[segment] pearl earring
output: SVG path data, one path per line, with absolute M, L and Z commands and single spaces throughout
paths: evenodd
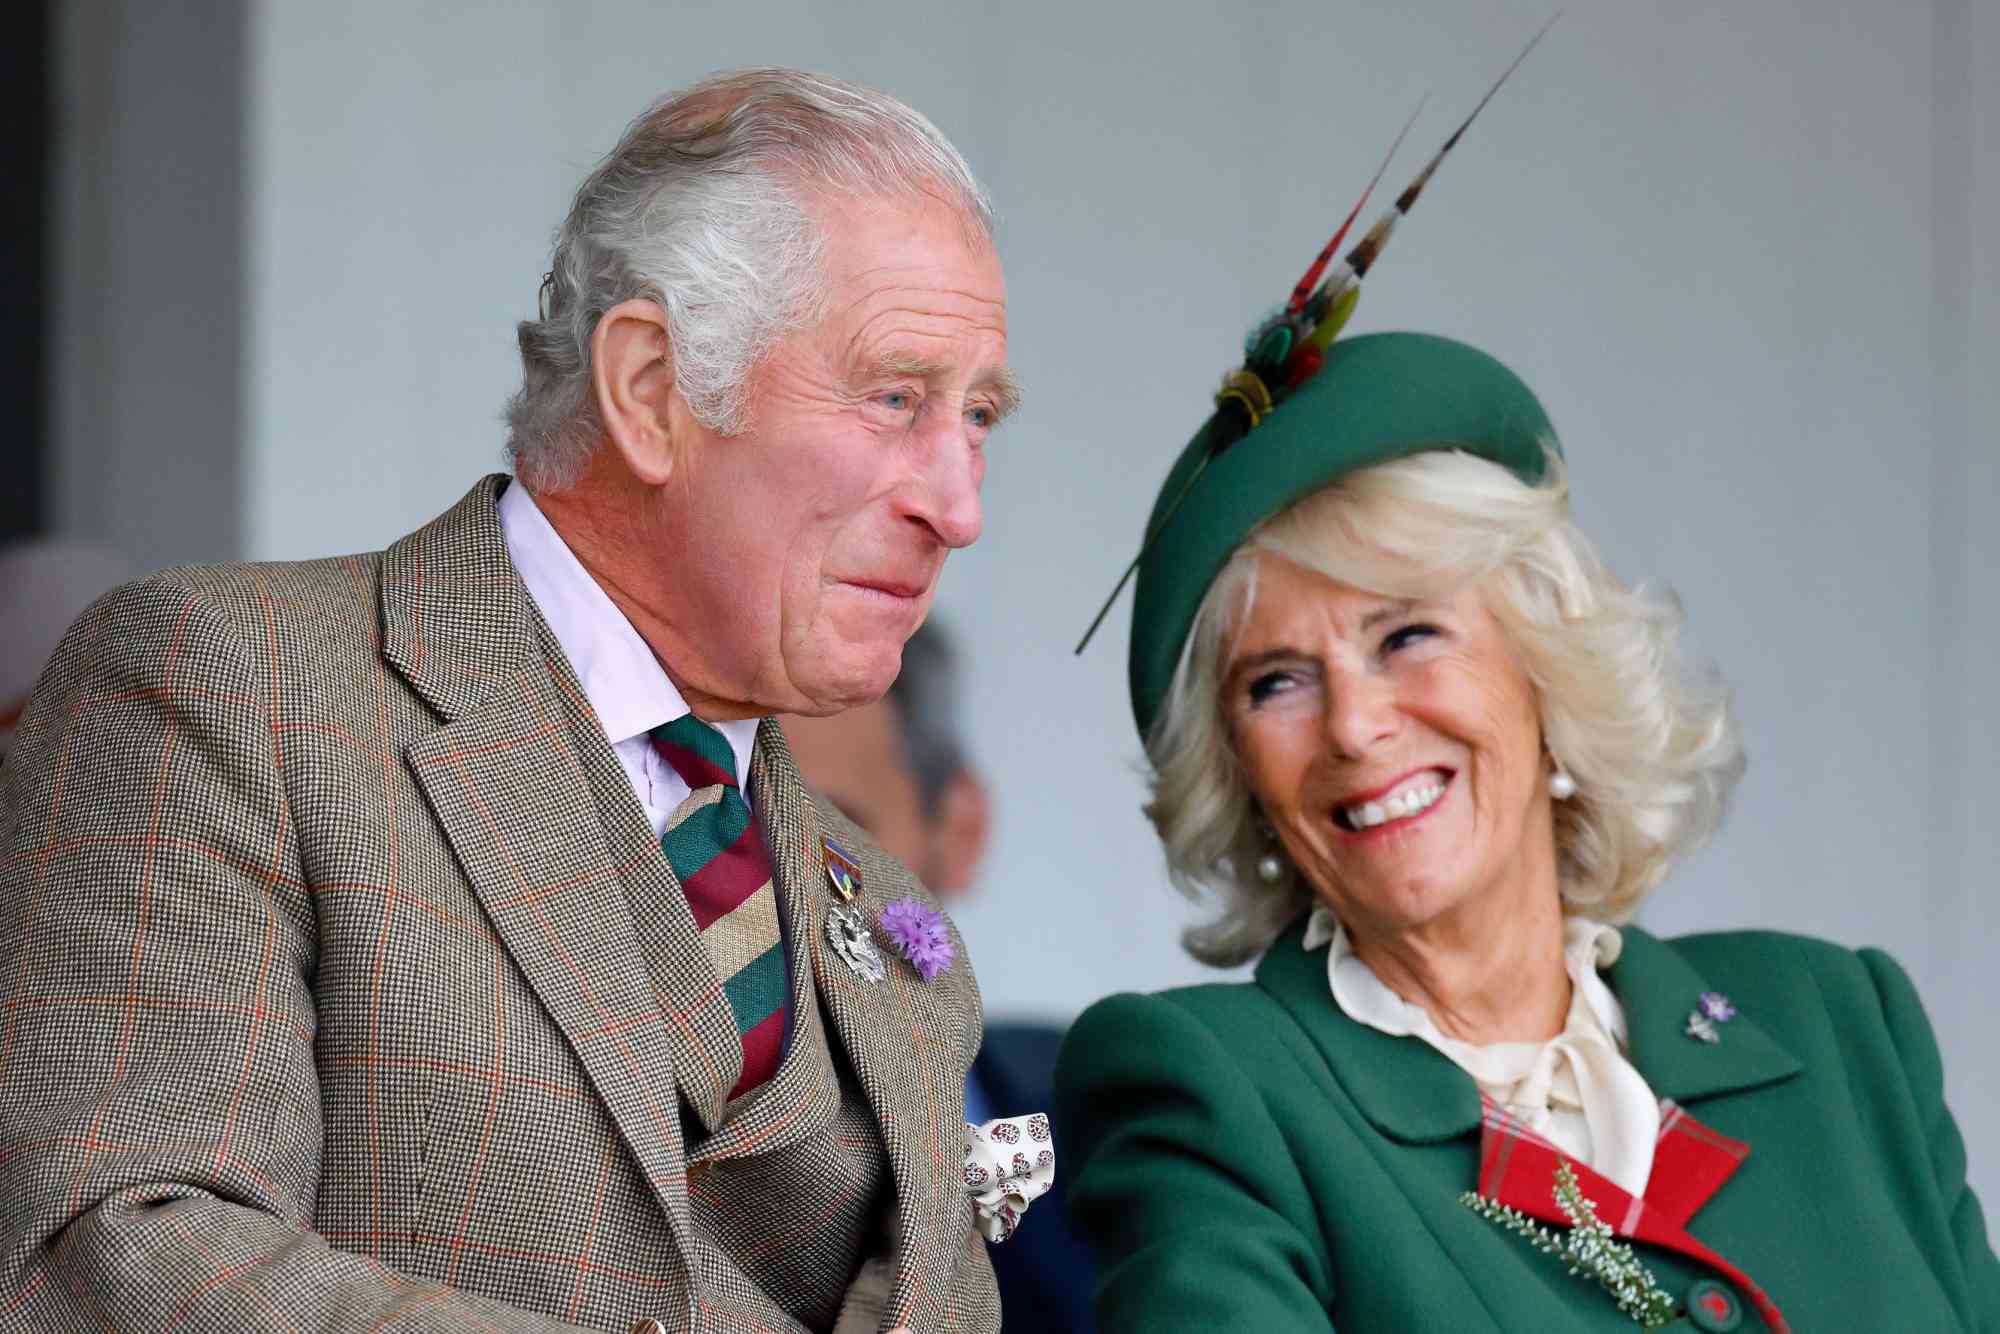
M 1571 774 L 1558 766 L 1551 774 L 1548 781 L 1550 795 L 1557 800 L 1566 800 L 1574 796 L 1577 790 L 1577 785 Z
M 1279 851 L 1275 830 L 1269 823 L 1259 820 L 1258 832 L 1267 844 L 1267 850 L 1257 859 L 1256 870 L 1258 878 L 1267 885 L 1276 885 L 1284 877 L 1285 865 Z

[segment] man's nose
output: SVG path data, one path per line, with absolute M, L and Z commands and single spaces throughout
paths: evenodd
M 979 493 L 984 471 L 984 453 L 961 420 L 954 425 L 941 425 L 922 434 L 919 471 L 905 491 L 905 517 L 926 527 L 948 549 L 968 546 L 977 539 L 983 527 L 983 511 Z

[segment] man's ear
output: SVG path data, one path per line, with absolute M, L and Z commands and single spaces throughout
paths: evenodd
M 655 301 L 634 298 L 617 304 L 601 316 L 592 335 L 591 366 L 595 401 L 606 439 L 635 479 L 649 485 L 661 485 L 669 478 L 677 461 L 673 427 L 674 374 L 665 312 Z
M 931 825 L 927 886 L 943 898 L 963 893 L 973 886 L 990 839 L 992 819 L 991 801 L 985 786 L 975 773 L 962 769 L 943 787 Z

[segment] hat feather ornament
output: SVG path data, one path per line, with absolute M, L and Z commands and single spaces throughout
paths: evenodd
M 1359 300 L 1361 283 L 1380 256 L 1398 223 L 1409 214 L 1436 170 L 1496 94 L 1561 16 L 1557 13 L 1541 27 L 1405 189 L 1329 272 L 1328 267 L 1422 109 L 1422 102 L 1402 128 L 1358 200 L 1292 290 L 1286 304 L 1257 325 L 1246 338 L 1243 364 L 1226 375 L 1215 399 L 1216 410 L 1206 429 L 1206 450 L 1169 503 L 1160 509 L 1140 547 L 1074 649 L 1081 655 L 1157 539 L 1214 460 L 1225 453 L 1322 369 L 1330 346 L 1347 323 Z

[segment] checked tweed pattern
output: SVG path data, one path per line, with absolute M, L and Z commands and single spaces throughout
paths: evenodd
M 690 795 L 671 815 L 661 841 L 664 854 L 684 888 L 698 928 L 714 962 L 742 1041 L 741 1073 L 727 1095 L 732 1101 L 761 1084 L 776 1071 L 783 1042 L 786 1012 L 785 955 L 770 864 L 737 783 L 734 752 L 720 731 L 689 713 L 649 733 L 658 753 L 690 787 Z
M 504 478 L 488 478 L 442 518 L 379 553 L 313 562 L 170 570 L 109 594 L 82 616 L 45 671 L 0 773 L 0 1331 L 505 1331 L 627 1330 L 647 1317 L 674 1331 L 824 1330 L 894 1210 L 888 1321 L 928 1333 L 1000 1328 L 992 1274 L 961 1184 L 963 1083 L 983 1028 L 971 970 L 863 985 L 820 942 L 830 901 L 818 840 L 829 832 L 865 865 L 865 912 L 922 887 L 804 787 L 775 725 L 760 728 L 748 777 L 789 940 L 794 1036 L 774 1077 L 723 1113 L 741 1061 L 740 1037 L 682 888 L 574 674 L 509 563 L 494 505 Z

